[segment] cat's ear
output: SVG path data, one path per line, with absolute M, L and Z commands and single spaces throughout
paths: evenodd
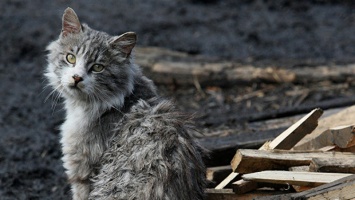
M 127 32 L 123 34 L 122 35 L 113 37 L 111 41 L 110 42 L 110 46 L 111 44 L 114 48 L 118 48 L 122 53 L 126 54 L 126 56 L 127 58 L 130 54 L 136 43 L 137 39 L 137 37 L 135 33 L 133 32 Z
M 62 36 L 65 37 L 69 34 L 77 34 L 81 32 L 82 30 L 82 28 L 79 20 L 74 10 L 69 7 L 64 11 L 64 13 L 62 19 Z

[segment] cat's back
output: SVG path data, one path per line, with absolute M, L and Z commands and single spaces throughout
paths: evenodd
M 108 149 L 102 158 L 102 166 L 99 173 L 94 179 L 93 187 L 94 189 L 91 193 L 90 199 L 203 199 L 203 194 L 204 178 L 205 168 L 200 156 L 201 150 L 191 139 L 187 131 L 188 119 L 176 110 L 170 101 L 155 98 L 148 100 L 139 100 L 130 110 L 118 126 Z

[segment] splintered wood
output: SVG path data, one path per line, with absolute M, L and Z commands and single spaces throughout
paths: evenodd
M 317 127 L 319 118 L 323 113 L 324 112 L 320 109 L 316 109 L 311 112 L 302 118 L 290 127 L 271 142 L 269 143 L 267 147 L 262 147 L 265 149 L 290 149 L 299 141 L 306 135 L 310 133 Z
M 302 118 L 298 121 L 292 126 L 282 133 L 277 137 L 270 143 L 265 143 L 260 149 L 260 150 L 265 149 L 272 149 L 276 148 L 283 149 L 289 149 L 293 147 L 294 144 L 296 144 L 304 135 L 308 134 L 315 129 L 316 125 L 317 127 L 318 118 L 322 115 L 323 111 L 320 109 L 314 109 L 314 110 L 309 113 L 309 114 Z M 235 179 L 238 175 L 238 173 L 232 172 L 232 173 L 218 185 L 214 188 L 217 189 L 222 189 L 228 184 Z M 293 144 L 293 145 L 289 145 L 288 143 L 282 142 L 285 140 L 289 142 L 289 143 Z M 295 134 L 299 134 L 303 136 L 299 136 Z M 299 130 L 303 130 L 303 132 L 301 131 Z
M 217 195 L 219 191 L 223 193 L 221 189 L 225 187 L 229 182 L 234 181 L 231 185 L 232 190 L 228 189 L 228 199 L 258 199 L 254 194 L 264 191 L 268 191 L 268 195 L 263 195 L 261 199 L 355 199 L 355 155 L 355 106 L 354 106 L 326 117 L 318 121 L 323 112 L 319 109 L 315 109 L 288 128 L 272 141 L 264 144 L 259 150 L 243 149 L 238 149 L 231 162 L 231 169 L 233 172 L 226 177 L 214 190 L 213 198 L 207 190 L 208 200 L 225 199 Z M 316 126 L 321 123 L 321 130 Z M 302 140 L 305 135 L 306 139 Z M 282 192 L 281 196 L 278 194 Z

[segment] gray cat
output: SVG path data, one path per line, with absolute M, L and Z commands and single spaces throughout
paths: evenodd
M 65 169 L 72 188 L 73 200 L 96 199 L 166 199 L 173 200 L 204 199 L 205 169 L 201 156 L 202 151 L 200 147 L 192 141 L 187 131 L 189 127 L 188 118 L 176 111 L 172 103 L 157 96 L 155 87 L 152 81 L 143 76 L 139 68 L 133 62 L 131 53 L 136 41 L 136 33 L 128 32 L 118 36 L 113 36 L 91 29 L 85 24 L 81 24 L 76 14 L 71 8 L 67 8 L 64 13 L 62 21 L 62 31 L 58 39 L 48 45 L 48 65 L 45 75 L 49 81 L 50 85 L 63 97 L 66 111 L 66 119 L 61 127 L 63 159 Z

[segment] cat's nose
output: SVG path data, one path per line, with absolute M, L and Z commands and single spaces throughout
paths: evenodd
M 75 83 L 75 85 L 84 80 L 83 79 L 83 78 L 76 74 L 71 77 L 74 79 Z

